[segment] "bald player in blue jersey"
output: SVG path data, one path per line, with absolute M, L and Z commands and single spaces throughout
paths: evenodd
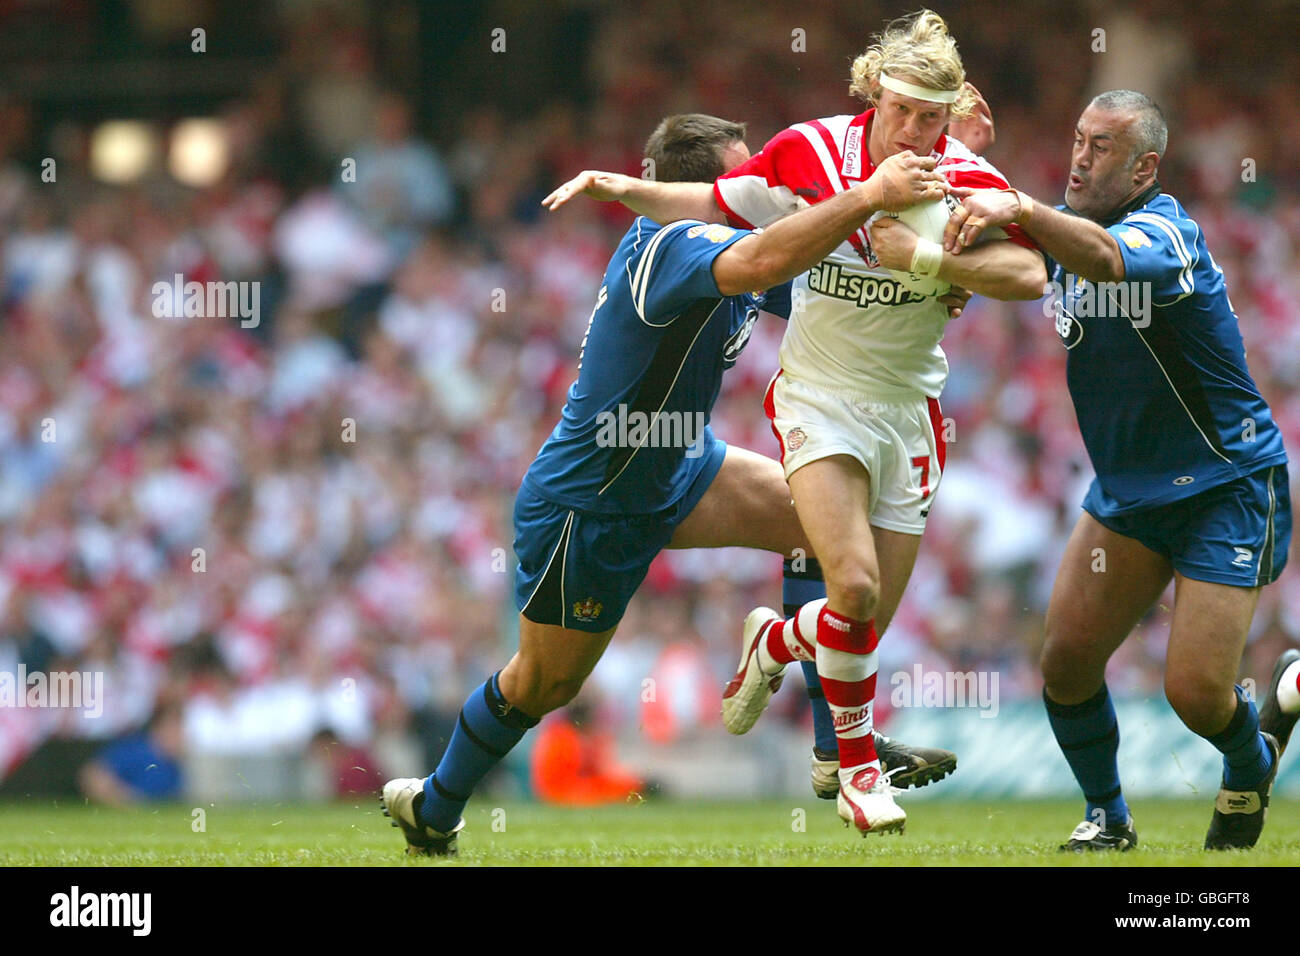
M 1274 675 L 1261 716 L 1235 681 L 1260 588 L 1276 580 L 1286 563 L 1291 527 L 1287 459 L 1280 432 L 1248 371 L 1243 342 L 1223 278 L 1200 229 L 1177 200 L 1163 192 L 1156 178 L 1168 131 L 1158 105 L 1137 91 L 1113 91 L 1096 96 L 1078 120 L 1064 205 L 1054 209 L 1014 190 L 969 192 L 950 221 L 944 243 L 954 254 L 973 243 L 983 229 L 1015 222 L 1024 227 L 1048 255 L 1055 326 L 1068 353 L 1068 385 L 1095 476 L 1063 558 L 1050 602 L 1042 664 L 1045 702 L 1052 730 L 1086 798 L 1086 815 L 1062 850 L 1131 850 L 1138 842 L 1117 769 L 1118 725 L 1105 682 L 1105 664 L 1173 579 L 1176 595 L 1166 658 L 1165 694 L 1184 724 L 1223 753 L 1223 777 L 1205 843 L 1206 849 L 1249 848 L 1259 839 L 1280 754 L 1294 720 L 1270 705 L 1280 671 Z
M 735 363 L 761 310 L 789 317 L 791 279 L 821 261 L 877 211 L 896 211 L 948 191 L 934 159 L 909 153 L 890 158 L 863 184 L 757 232 L 688 219 L 663 227 L 640 216 L 624 236 L 603 277 L 562 417 L 524 477 L 515 503 L 516 601 L 520 611 L 520 648 L 505 668 L 469 694 L 441 763 L 429 777 L 392 779 L 383 787 L 382 808 L 404 835 L 408 853 L 451 856 L 464 823 L 461 813 L 475 785 L 547 713 L 571 701 L 603 653 L 632 595 L 662 548 L 744 546 L 788 554 L 798 547 L 809 551 L 778 462 L 716 440 L 707 423 L 725 370 Z M 650 138 L 646 151 L 662 181 L 709 182 L 748 159 L 743 125 L 699 114 L 668 117 Z

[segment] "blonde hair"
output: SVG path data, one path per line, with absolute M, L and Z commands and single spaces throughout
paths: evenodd
M 850 93 L 872 105 L 877 105 L 881 91 L 880 78 L 882 70 L 895 78 L 909 80 L 920 85 L 942 90 L 958 90 L 956 101 L 951 106 L 950 118 L 959 119 L 971 115 L 976 102 L 974 93 L 965 85 L 965 72 L 955 41 L 949 33 L 947 24 L 940 15 L 928 9 L 892 21 L 882 33 L 873 37 L 874 42 L 852 63 Z

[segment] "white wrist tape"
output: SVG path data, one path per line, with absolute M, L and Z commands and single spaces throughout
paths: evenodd
M 918 238 L 916 247 L 911 262 L 909 271 L 913 274 L 932 278 L 937 277 L 943 256 L 943 247 L 937 242 L 924 238 Z

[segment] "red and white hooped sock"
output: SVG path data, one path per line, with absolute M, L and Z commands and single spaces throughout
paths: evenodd
M 878 642 L 873 620 L 859 621 L 838 614 L 823 606 L 818 614 L 816 663 L 824 692 L 833 717 L 839 750 L 841 782 L 849 782 L 856 773 L 867 767 L 880 768 L 873 737 L 873 705 L 877 680 L 878 655 L 876 650 Z
M 764 656 L 760 663 L 790 664 L 796 661 L 815 661 L 818 621 L 819 614 L 827 600 L 823 598 L 803 605 L 794 617 L 773 623 L 768 629 L 760 646 Z

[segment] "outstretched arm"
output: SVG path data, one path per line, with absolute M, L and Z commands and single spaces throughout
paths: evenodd
M 1035 251 L 1007 240 L 997 240 L 967 250 L 959 257 L 938 247 L 939 259 L 937 273 L 938 278 L 978 294 L 1002 300 L 1030 300 L 1042 297 L 1047 280 L 1044 258 Z M 871 225 L 872 249 L 883 266 L 899 271 L 912 271 L 919 238 L 908 226 L 893 218 L 883 217 Z
M 712 183 L 664 183 L 607 172 L 587 170 L 557 188 L 542 201 L 542 206 L 554 211 L 576 196 L 585 195 L 598 201 L 619 201 L 635 212 L 663 225 L 683 219 L 697 219 L 705 222 L 724 223 L 725 218 L 715 203 Z
M 1125 265 L 1117 242 L 1113 236 L 1098 224 L 1079 216 L 1068 215 L 1034 200 L 1018 190 L 970 190 L 950 219 L 944 235 L 944 249 L 953 255 L 969 255 L 969 248 L 986 228 L 1014 223 L 1021 226 L 1046 252 L 1069 272 L 1092 281 L 1122 281 L 1125 277 Z

